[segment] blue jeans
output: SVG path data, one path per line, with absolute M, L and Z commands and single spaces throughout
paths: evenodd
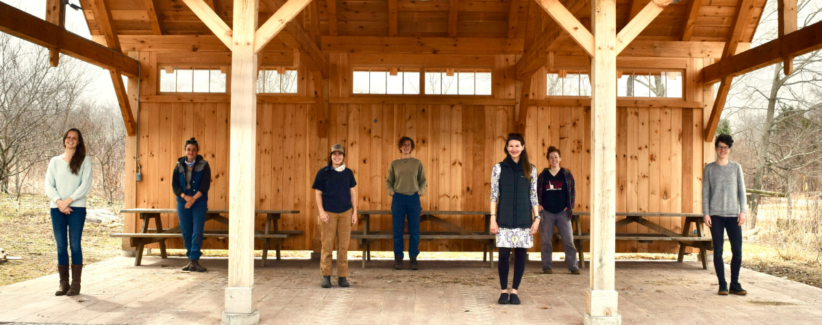
M 411 258 L 416 258 L 419 253 L 420 223 L 421 206 L 419 194 L 414 194 L 410 196 L 397 193 L 394 193 L 392 203 L 392 221 L 395 259 L 402 259 L 404 250 L 403 229 L 405 225 L 406 217 L 408 221 L 408 229 L 410 236 L 408 252 Z
M 731 269 L 731 283 L 738 283 L 739 276 L 742 260 L 742 230 L 738 223 L 738 219 L 734 217 L 711 216 L 712 227 L 710 229 L 712 235 L 714 252 L 714 258 L 715 272 L 720 284 L 726 284 L 724 268 L 724 262 L 722 257 L 724 248 L 724 232 L 727 232 L 732 252 L 732 257 L 730 265 Z
M 186 249 L 186 256 L 191 260 L 198 260 L 202 254 L 201 253 L 204 226 L 207 210 L 207 201 L 202 201 L 198 200 L 189 209 L 185 209 L 185 202 L 178 202 L 177 207 L 179 222 L 179 226 L 183 237 L 184 245 Z
M 78 265 L 83 265 L 83 260 L 81 242 L 82 233 L 86 216 L 86 208 L 82 207 L 70 207 L 73 211 L 68 215 L 61 212 L 56 208 L 50 209 L 53 231 L 57 247 L 58 265 L 69 265 L 69 257 L 68 248 L 71 247 L 71 264 Z

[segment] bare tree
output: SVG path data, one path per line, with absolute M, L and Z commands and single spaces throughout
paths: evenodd
M 110 206 L 124 197 L 122 187 L 125 174 L 125 129 L 122 117 L 116 107 L 94 104 L 83 104 L 80 108 L 72 111 L 68 120 L 68 125 L 82 130 L 87 149 L 87 155 L 93 159 L 95 173 L 94 192 L 101 193 Z
M 48 62 L 48 50 L 25 42 L 14 39 L 5 34 L 0 34 L 0 191 L 7 193 L 11 192 L 10 183 L 14 177 L 17 197 L 32 167 L 54 155 L 60 150 L 53 145 L 58 143 L 69 111 L 76 105 L 78 98 L 89 83 L 86 66 L 73 59 L 65 57 L 58 68 L 51 68 Z

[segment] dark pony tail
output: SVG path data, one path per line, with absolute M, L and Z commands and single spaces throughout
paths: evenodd
M 523 149 L 521 154 L 520 159 L 522 163 L 524 175 L 526 179 L 530 182 L 531 180 L 532 167 L 530 163 L 526 149 Z M 524 148 L 525 146 L 525 142 L 523 137 L 521 134 L 513 133 L 509 133 L 505 146 L 504 151 L 508 158 L 511 157 L 507 150 L 507 146 L 510 141 L 519 141 Z
M 70 161 L 69 164 L 70 169 L 73 174 L 78 175 L 86 156 L 86 149 L 84 141 L 82 134 L 78 128 L 72 128 L 65 132 L 63 139 L 63 145 L 65 149 L 65 141 L 69 134 L 69 133 L 73 131 L 77 133 L 78 139 L 78 143 L 76 147 L 75 152 Z

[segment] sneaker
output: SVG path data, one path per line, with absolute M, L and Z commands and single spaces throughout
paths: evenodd
M 182 268 L 182 271 L 190 271 L 191 266 L 191 262 L 189 262 L 186 266 Z
M 581 274 L 579 270 L 577 269 L 573 269 L 575 270 L 570 270 L 571 275 L 572 274 L 579 275 Z
M 738 295 L 746 295 L 747 293 L 747 291 L 743 289 L 739 283 L 732 283 L 730 286 L 730 293 Z
M 393 268 L 395 270 L 401 270 L 403 265 L 402 260 L 403 259 L 395 259 L 395 262 Z
M 543 273 L 546 274 L 553 274 L 553 272 L 551 268 L 543 268 Z
M 517 295 L 518 294 L 511 294 L 510 297 L 510 304 L 515 305 L 517 305 L 521 304 L 521 303 Z
M 505 304 L 509 304 L 509 294 L 507 293 L 502 293 L 498 301 L 498 304 L 505 305 Z
M 329 288 L 332 286 L 330 280 L 330 276 L 323 276 L 322 278 L 321 287 L 324 288 Z
M 410 265 L 410 269 L 413 270 L 418 270 L 419 268 L 416 257 L 413 257 L 409 260 L 411 260 Z
M 727 295 L 729 294 L 728 290 L 727 285 L 726 283 L 720 283 L 719 285 L 719 289 L 718 294 L 721 295 Z
M 338 280 L 338 285 L 341 287 L 349 287 L 350 285 L 347 280 L 346 277 L 339 277 Z

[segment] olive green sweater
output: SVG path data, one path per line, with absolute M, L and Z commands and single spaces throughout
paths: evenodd
M 391 163 L 386 181 L 386 186 L 389 194 L 398 193 L 405 195 L 412 195 L 418 192 L 423 195 L 426 189 L 426 179 L 423 166 L 420 160 L 413 158 L 405 158 L 396 160 Z

